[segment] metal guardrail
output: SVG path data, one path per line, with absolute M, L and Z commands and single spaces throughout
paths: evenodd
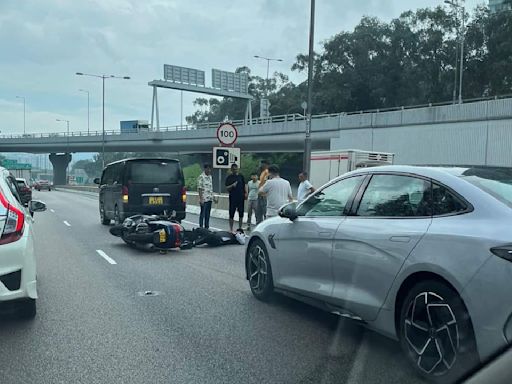
M 366 110 L 335 113 L 328 114 L 326 113 L 311 116 L 313 120 L 329 117 L 336 117 L 340 118 L 344 116 L 351 115 L 379 113 L 442 106 L 459 105 L 451 101 L 443 102 L 406 106 Z M 156 132 L 174 132 L 217 128 L 221 122 L 202 122 L 202 123 L 168 126 L 164 126 L 157 130 L 141 132 L 125 133 L 121 133 L 120 130 L 105 130 L 105 135 L 110 136 L 133 135 L 154 134 Z M 67 132 L 47 133 L 17 134 L 9 134 L 0 135 L 0 138 L 6 139 L 55 138 L 59 137 L 63 138 L 70 137 L 93 137 L 102 136 L 104 132 L 96 130 L 97 131 L 75 131 L 69 132 L 69 137 Z M 300 121 L 304 121 L 306 116 L 296 113 L 282 115 L 272 116 L 268 118 L 254 118 L 248 123 L 253 125 L 260 124 L 282 123 Z M 463 100 L 463 104 L 512 98 L 512 94 L 498 96 Z M 246 121 L 244 119 L 229 121 L 235 125 L 245 125 Z

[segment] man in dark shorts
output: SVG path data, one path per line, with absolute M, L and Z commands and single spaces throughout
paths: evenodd
M 243 176 L 238 174 L 238 167 L 236 164 L 232 164 L 231 169 L 231 174 L 226 178 L 225 185 L 229 193 L 229 221 L 230 231 L 233 232 L 234 220 L 234 216 L 236 211 L 238 211 L 239 221 L 239 228 L 242 228 L 244 213 L 244 203 L 247 196 L 247 186 L 245 180 Z

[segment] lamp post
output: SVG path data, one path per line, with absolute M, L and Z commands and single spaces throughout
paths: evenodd
M 305 136 L 304 149 L 303 170 L 309 173 L 310 172 L 311 152 L 312 148 L 311 139 L 311 126 L 312 104 L 313 76 L 314 54 L 314 35 L 315 13 L 315 0 L 311 0 L 310 19 L 309 46 L 308 69 L 307 103 L 306 108 L 307 108 Z
M 23 133 L 25 136 L 26 132 L 26 101 L 24 96 L 17 96 L 15 97 L 23 100 Z
M 102 166 L 105 167 L 105 79 L 112 79 L 110 78 L 130 80 L 130 76 L 124 76 L 104 75 L 88 74 L 80 72 L 76 72 L 76 75 L 81 76 L 86 76 L 100 78 L 102 79 Z
M 83 92 L 87 94 L 87 128 L 88 136 L 90 133 L 90 102 L 89 104 L 90 95 L 89 90 L 79 89 L 80 92 Z
M 459 80 L 459 95 L 458 100 L 459 104 L 462 104 L 462 88 L 463 74 L 464 56 L 465 34 L 465 11 L 464 0 L 461 0 L 463 5 L 459 4 L 459 0 L 445 0 L 444 3 L 453 7 L 456 13 L 461 11 L 461 20 L 459 24 L 459 33 L 460 45 L 460 57 Z
M 284 59 L 276 58 L 270 58 L 262 56 L 256 55 L 254 55 L 254 58 L 266 60 L 267 62 L 266 81 L 266 96 L 268 96 L 269 78 L 269 73 L 270 61 L 282 62 L 283 60 Z

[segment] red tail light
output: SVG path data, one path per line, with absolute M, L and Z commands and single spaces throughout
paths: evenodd
M 185 205 L 187 199 L 186 190 L 186 188 L 184 187 L 182 187 L 182 192 L 181 190 L 182 197 L 182 201 Z
M 25 219 L 25 215 L 22 211 L 15 207 L 10 204 L 6 199 L 4 195 L 0 191 L 0 205 L 4 207 L 7 213 L 4 228 L 1 236 L 0 237 L 0 244 L 6 244 L 14 242 L 18 240 L 22 237 L 24 228 Z
M 123 186 L 122 189 L 122 199 L 123 203 L 128 203 L 129 197 L 129 191 L 127 186 Z

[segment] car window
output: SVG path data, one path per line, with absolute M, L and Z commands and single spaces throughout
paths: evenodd
M 483 168 L 474 167 L 467 170 L 461 175 L 463 179 L 474 185 L 510 207 L 512 207 L 512 169 L 508 168 L 489 167 Z
M 371 180 L 363 196 L 357 212 L 357 216 L 398 217 L 407 217 L 430 216 L 430 182 L 425 180 L 407 176 L 395 175 L 374 175 Z
M 454 214 L 466 211 L 467 207 L 465 203 L 460 199 L 456 196 L 445 187 L 437 184 L 433 184 L 432 189 L 432 205 L 433 215 L 441 215 Z
M 21 202 L 21 198 L 19 197 L 20 195 L 17 183 L 15 179 L 12 177 L 10 176 L 6 178 L 6 183 L 11 191 L 13 195 L 20 204 Z
M 359 176 L 347 178 L 330 185 L 323 189 L 318 191 L 311 196 L 299 206 L 297 211 L 300 216 L 342 216 L 352 195 L 360 184 L 364 176 Z
M 112 175 L 113 183 L 116 182 L 119 184 L 122 184 L 123 180 L 123 175 L 124 163 L 117 163 L 119 164 L 115 164 L 112 168 L 113 176 Z
M 113 184 L 113 166 L 108 166 L 104 171 L 104 173 L 102 179 L 101 184 L 105 184 L 109 185 Z
M 178 162 L 170 161 L 154 161 L 150 162 L 131 162 L 128 180 L 132 183 L 146 183 L 150 184 L 169 183 L 179 183 L 181 180 L 180 166 Z

